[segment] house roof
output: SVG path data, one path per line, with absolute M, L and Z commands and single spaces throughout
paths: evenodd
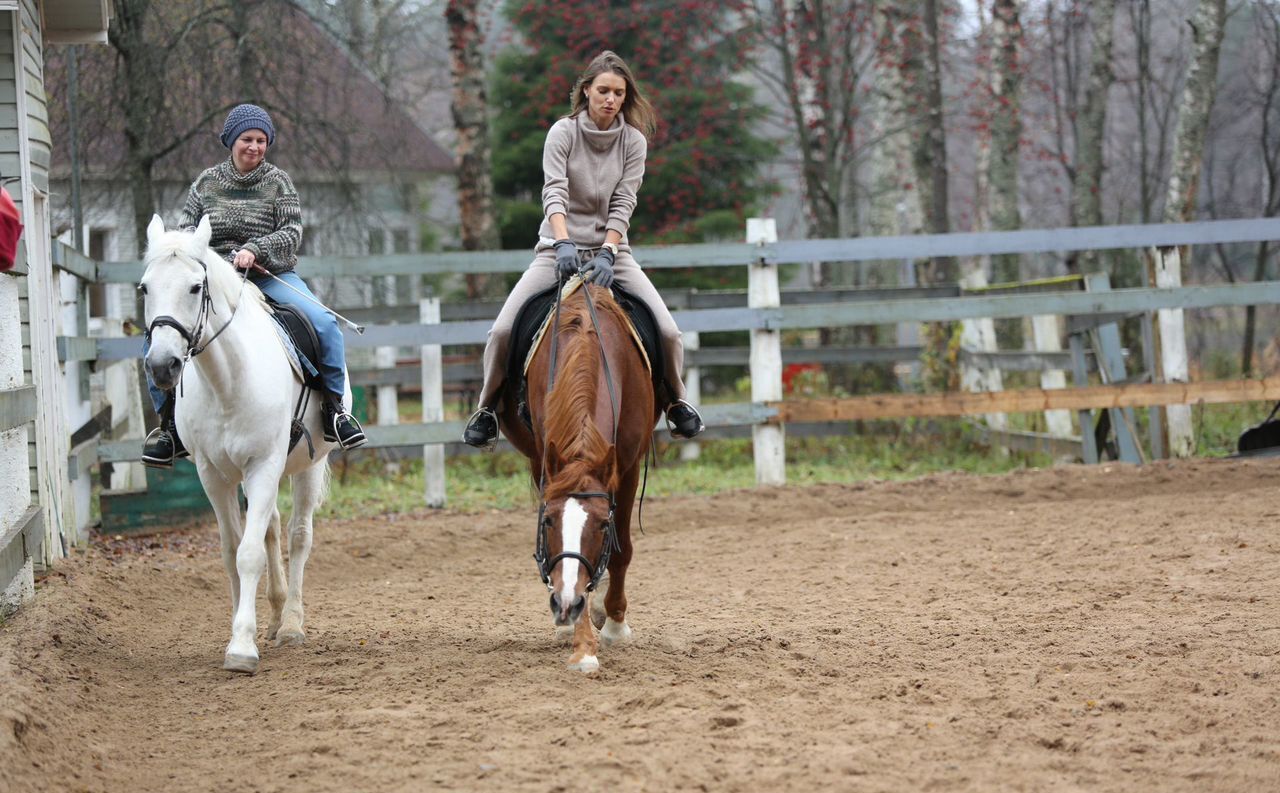
M 339 174 L 354 180 L 387 174 L 397 177 L 451 172 L 454 159 L 357 62 L 306 13 L 293 8 L 271 22 L 271 33 L 280 45 L 257 53 L 260 79 L 252 86 L 261 96 L 245 97 L 224 89 L 219 95 L 185 105 L 176 101 L 184 83 L 183 74 L 170 81 L 166 127 L 196 131 L 194 135 L 157 160 L 152 173 L 159 178 L 189 179 L 227 154 L 218 140 L 226 110 L 242 101 L 256 101 L 270 110 L 278 137 L 267 158 L 290 171 L 296 180 L 336 179 Z M 118 100 L 102 101 L 103 91 L 85 83 L 94 79 L 92 69 L 104 69 L 114 74 L 116 56 L 111 47 L 81 49 L 80 153 L 85 177 L 120 175 L 127 153 L 124 119 Z M 69 123 L 66 108 L 65 52 L 50 48 L 50 120 L 54 145 L 51 168 L 55 177 L 69 174 Z

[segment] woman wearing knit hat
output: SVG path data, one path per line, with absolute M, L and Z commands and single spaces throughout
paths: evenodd
M 684 399 L 682 335 L 660 296 L 632 256 L 627 233 L 644 172 L 648 138 L 657 126 L 655 113 L 638 88 L 628 66 L 617 54 L 606 50 L 591 61 L 572 89 L 570 114 L 556 122 L 547 134 L 543 155 L 544 185 L 542 193 L 544 216 L 533 261 L 510 294 L 489 333 L 484 353 L 484 380 L 477 409 L 465 427 L 463 441 L 475 447 L 491 446 L 499 434 L 495 409 L 502 387 L 511 331 L 517 315 L 529 298 L 556 284 L 558 275 L 571 276 L 584 263 L 588 280 L 608 288 L 614 281 L 648 306 L 657 322 L 664 348 L 665 378 L 671 400 L 664 410 L 673 436 L 690 439 L 705 429 L 697 410 Z
M 253 104 L 242 104 L 229 111 L 219 140 L 231 153 L 227 159 L 201 173 L 191 185 L 180 220 L 180 226 L 194 228 L 203 216 L 209 216 L 212 228 L 210 246 L 239 269 L 264 268 L 276 279 L 252 270 L 248 278 L 273 301 L 298 307 L 312 321 L 320 343 L 318 367 L 325 387 L 324 402 L 325 439 L 347 449 L 362 445 L 367 440 L 358 422 L 343 405 L 346 383 L 344 339 L 334 315 L 297 293 L 312 294 L 295 270 L 302 231 L 299 197 L 287 172 L 265 161 L 266 152 L 275 142 L 275 128 L 267 111 Z M 162 422 L 149 436 L 144 443 L 143 462 L 151 467 L 168 467 L 187 453 L 175 429 L 173 392 L 163 392 L 149 382 L 151 397 Z

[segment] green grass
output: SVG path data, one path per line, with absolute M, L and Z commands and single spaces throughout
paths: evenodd
M 1052 466 L 1053 460 L 1046 455 L 1001 452 L 983 447 L 965 423 L 957 420 L 909 420 L 851 425 L 849 435 L 823 438 L 790 437 L 787 442 L 787 480 L 789 486 L 909 479 L 947 470 L 995 475 L 1022 468 Z M 422 462 L 408 459 L 390 469 L 371 451 L 335 463 L 330 494 L 320 514 L 328 518 L 350 518 L 416 511 L 424 507 Z M 680 461 L 680 445 L 663 442 L 657 446 L 658 465 L 650 470 L 647 492 L 650 497 L 706 495 L 755 485 L 751 443 L 743 439 L 702 442 L 700 459 L 690 462 Z M 459 456 L 447 460 L 447 506 L 460 511 L 531 508 L 536 505 L 524 458 L 513 452 Z M 1255 404 L 1195 406 L 1192 410 L 1198 456 L 1221 457 L 1233 453 L 1239 433 L 1265 419 L 1271 405 Z M 1138 430 L 1145 451 L 1149 449 L 1146 410 L 1137 410 Z M 1011 428 L 1035 428 L 1037 417 L 1011 416 Z M 281 510 L 288 510 L 287 482 L 281 493 Z

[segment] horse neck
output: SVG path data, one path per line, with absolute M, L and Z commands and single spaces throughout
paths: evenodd
M 601 345 L 584 306 L 575 304 L 567 317 L 562 317 L 562 322 L 568 324 L 556 373 L 556 383 L 546 402 L 546 420 L 545 443 L 553 447 L 563 465 L 548 487 L 548 494 L 583 489 L 592 475 L 600 476 L 596 470 L 614 443 L 614 414 L 608 403 L 601 411 L 598 397 L 606 387 L 601 359 Z M 621 410 L 621 384 L 615 381 L 614 386 L 618 402 L 617 409 Z M 609 322 L 610 313 L 596 308 L 601 323 Z
M 260 299 L 246 284 L 243 289 L 237 288 L 230 298 L 217 307 L 217 313 L 210 313 L 201 344 L 208 342 L 208 347 L 192 359 L 192 363 L 199 369 L 205 382 L 225 401 L 242 401 L 256 369 L 253 362 L 261 360 L 265 342 L 273 330 L 268 323 L 272 322 Z

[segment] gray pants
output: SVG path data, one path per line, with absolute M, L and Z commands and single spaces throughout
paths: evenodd
M 484 381 L 479 400 L 479 407 L 495 407 L 495 395 L 504 383 L 512 330 L 518 312 L 529 299 L 538 293 L 555 285 L 557 281 L 554 250 L 546 249 L 539 251 L 506 300 L 488 335 L 483 357 Z M 660 295 L 629 252 L 619 251 L 614 264 L 615 282 L 647 305 L 655 317 L 664 349 L 665 377 L 675 399 L 684 399 L 685 391 L 682 376 L 684 355 L 680 332 Z M 595 252 L 583 252 L 584 259 Z

